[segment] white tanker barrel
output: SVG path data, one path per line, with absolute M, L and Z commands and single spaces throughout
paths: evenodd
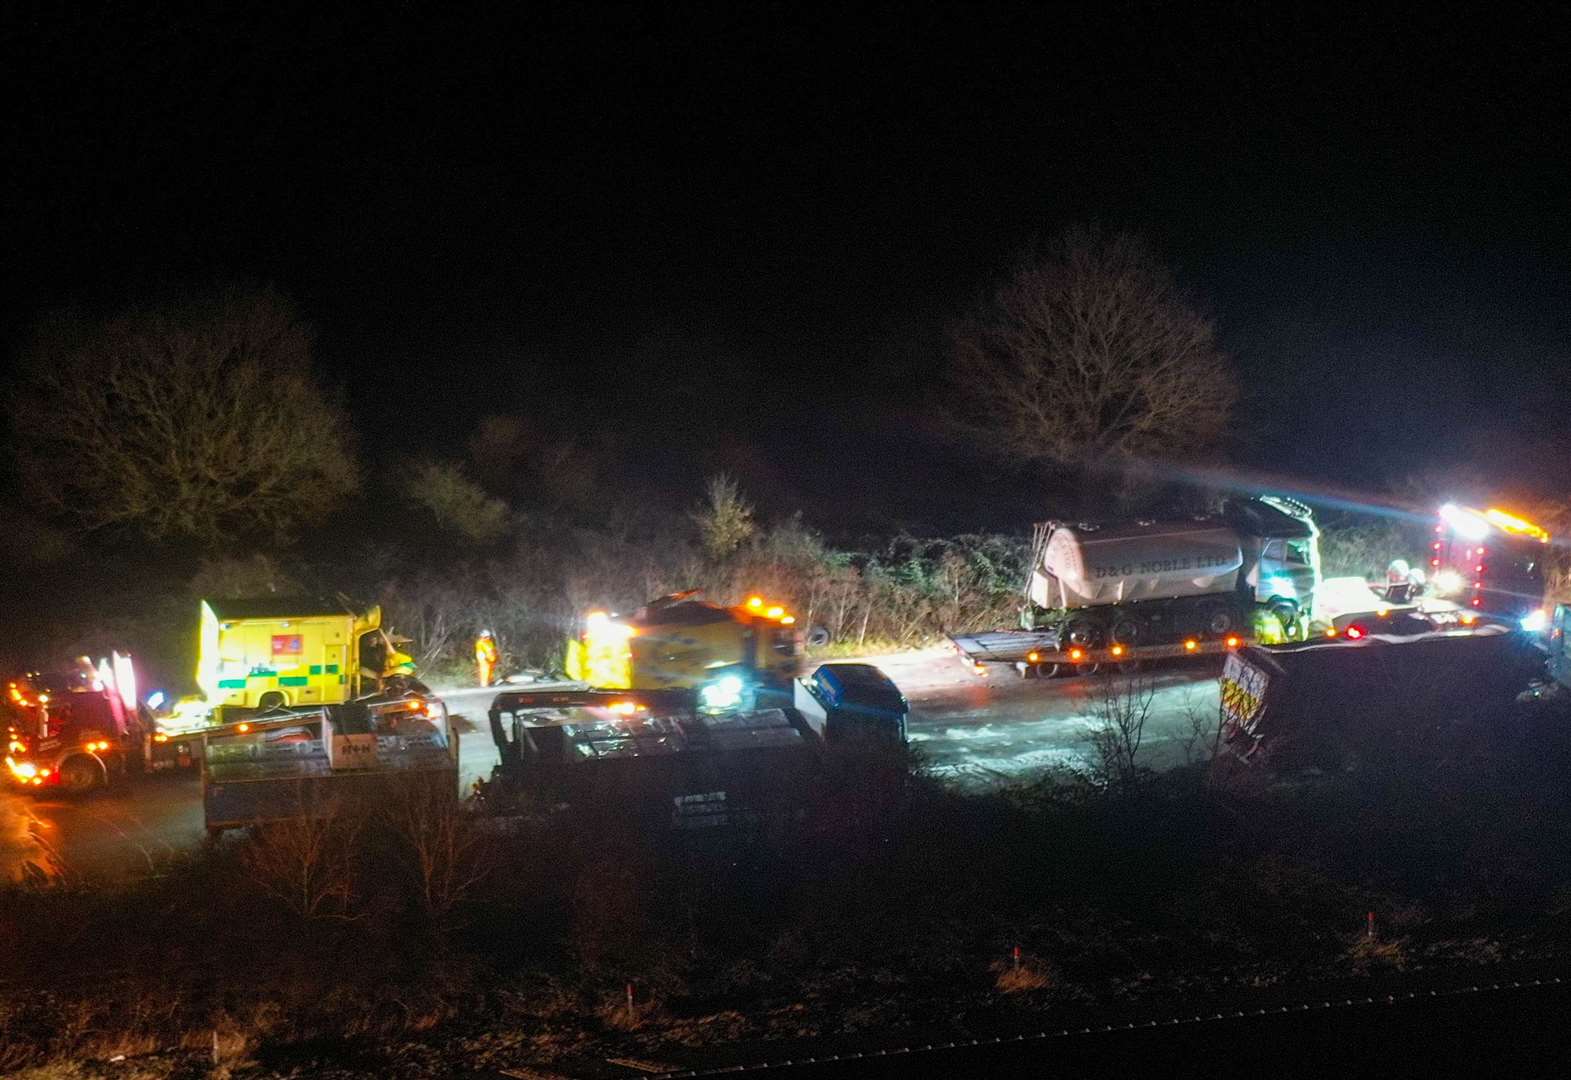
M 1228 526 L 1187 522 L 1156 523 L 1098 528 L 1057 527 L 1051 532 L 1031 581 L 1031 600 L 1042 608 L 1082 608 L 1142 601 L 1232 592 L 1244 561 L 1238 534 Z

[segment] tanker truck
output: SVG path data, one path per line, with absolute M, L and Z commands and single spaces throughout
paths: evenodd
M 982 674 L 989 663 L 1010 663 L 1023 673 L 1044 676 L 1092 672 L 1098 665 L 1227 652 L 1250 642 L 1271 643 L 1304 639 L 1320 574 L 1318 532 L 1308 506 L 1283 496 L 1263 496 L 1229 502 L 1219 514 L 1183 519 L 1126 521 L 1098 524 L 1051 522 L 1037 526 L 1019 629 L 951 637 L 963 660 Z

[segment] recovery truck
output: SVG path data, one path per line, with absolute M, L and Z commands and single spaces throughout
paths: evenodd
M 697 691 L 706 707 L 725 710 L 743 703 L 758 690 L 788 696 L 792 679 L 800 673 L 804 651 L 802 634 L 794 616 L 784 608 L 755 595 L 739 606 L 727 607 L 697 599 L 695 589 L 655 599 L 625 618 L 599 610 L 586 615 L 581 636 L 568 644 L 566 670 L 569 679 L 599 689 L 649 690 L 684 689 Z
M 375 693 L 428 692 L 414 677 L 413 661 L 382 627 L 379 606 L 359 614 L 322 601 L 270 597 L 259 599 L 202 600 L 196 681 L 217 724 L 271 710 L 339 704 Z
M 134 672 L 129 658 L 117 654 L 96 666 L 81 664 L 65 673 L 19 675 L 8 680 L 3 707 L 6 746 L 5 765 L 7 777 L 24 790 L 40 794 L 58 792 L 81 794 L 146 772 L 194 767 L 199 752 L 200 737 L 167 732 L 158 723 L 151 709 L 138 700 Z
M 1250 643 L 1305 639 L 1321 574 L 1317 530 L 1309 507 L 1283 496 L 1263 496 L 1229 502 L 1219 515 L 1176 520 L 1145 520 L 1095 524 L 1046 523 L 1037 527 L 1019 629 L 950 637 L 962 659 L 981 674 L 985 664 L 1008 663 L 1024 674 L 1042 676 L 1092 672 L 1101 664 L 1223 653 Z
M 905 743 L 906 702 L 891 681 L 869 664 L 827 664 L 793 686 L 801 707 L 712 709 L 694 689 L 564 689 L 503 692 L 494 699 L 487 716 L 500 760 L 489 782 L 480 785 L 483 802 L 497 811 L 549 812 L 563 807 L 608 814 L 617 822 L 651 831 L 778 831 L 799 815 L 826 745 L 897 746 Z

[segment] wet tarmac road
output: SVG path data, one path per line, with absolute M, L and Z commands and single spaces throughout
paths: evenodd
M 968 672 L 946 648 L 876 658 L 912 702 L 908 733 L 935 773 L 961 785 L 978 785 L 1025 777 L 1051 766 L 1079 767 L 1090 760 L 1089 736 L 1097 725 L 1103 679 L 1023 680 L 1004 667 L 983 678 Z M 155 776 L 121 788 L 80 799 L 27 795 L 7 788 L 0 796 L 0 874 L 12 880 L 36 866 L 40 872 L 105 877 L 145 875 L 164 855 L 197 847 L 203 839 L 199 780 L 192 774 Z M 1214 723 L 1217 700 L 1214 662 L 1198 662 L 1146 673 L 1153 693 L 1142 758 L 1150 767 L 1166 767 L 1183 762 L 1193 740 L 1191 717 Z M 465 688 L 444 693 L 460 733 L 462 782 L 466 790 L 474 779 L 488 775 L 496 758 L 483 713 L 494 692 Z

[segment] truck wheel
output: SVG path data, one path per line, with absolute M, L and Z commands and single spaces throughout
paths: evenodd
M 1088 619 L 1074 619 L 1069 622 L 1065 631 L 1065 635 L 1071 644 L 1087 648 L 1095 648 L 1101 644 L 1102 634 L 1101 627 L 1096 623 Z
M 1128 646 L 1138 645 L 1141 635 L 1142 627 L 1138 621 L 1132 618 L 1125 618 L 1116 622 L 1113 626 L 1111 635 L 1114 642 Z
M 1074 675 L 1083 677 L 1095 675 L 1100 669 L 1101 665 L 1099 662 L 1092 662 L 1073 665 L 1072 670 Z
M 270 691 L 261 695 L 258 701 L 258 709 L 263 712 L 283 707 L 285 703 L 285 696 L 279 691 Z
M 1235 621 L 1232 612 L 1222 607 L 1212 607 L 1206 613 L 1206 627 L 1208 632 L 1214 636 L 1222 636 L 1234 631 Z
M 821 648 L 830 644 L 831 634 L 827 627 L 820 624 L 815 624 L 810 627 L 805 636 L 805 644 L 812 648 Z
M 1039 679 L 1048 679 L 1056 677 L 1064 673 L 1064 666 L 1057 663 L 1038 663 L 1033 667 L 1035 677 Z
M 96 788 L 105 782 L 104 770 L 97 761 L 85 756 L 78 755 L 67 759 L 60 767 L 61 786 L 67 792 L 74 795 L 84 794 Z

